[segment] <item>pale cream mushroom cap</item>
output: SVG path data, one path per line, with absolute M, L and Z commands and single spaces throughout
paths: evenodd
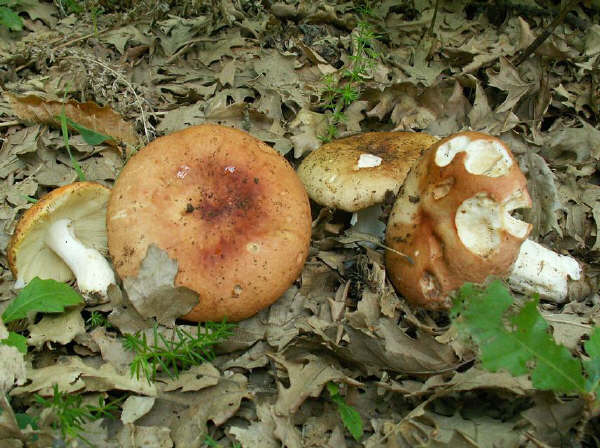
M 8 247 L 8 262 L 18 286 L 22 287 L 34 278 L 51 279 L 61 282 L 66 282 L 76 279 L 70 267 L 46 244 L 47 233 L 52 225 L 61 220 L 71 220 L 70 227 L 79 241 L 85 246 L 102 254 L 107 254 L 106 209 L 111 189 L 96 182 L 76 182 L 56 189 L 43 196 L 39 201 L 24 213 L 17 226 Z
M 423 151 L 436 142 L 437 138 L 424 133 L 404 132 L 371 132 L 357 135 L 333 141 L 322 146 L 307 156 L 300 165 L 297 171 L 311 199 L 321 205 L 352 212 L 383 202 L 387 191 L 397 193 L 413 163 L 418 159 Z

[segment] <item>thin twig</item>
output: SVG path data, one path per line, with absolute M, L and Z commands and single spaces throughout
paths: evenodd
M 428 29 L 426 32 L 422 37 L 426 37 L 424 35 L 433 36 L 433 33 L 437 16 L 438 11 L 440 2 L 440 0 L 436 0 L 434 8 L 434 12 Z
M 21 124 L 21 121 L 17 120 L 13 121 L 0 122 L 0 128 L 7 127 L 9 127 Z
M 111 27 L 113 28 L 108 28 L 101 31 L 93 32 L 90 33 L 67 41 L 60 44 L 55 47 L 53 47 L 53 50 L 55 50 L 63 48 L 69 46 L 82 40 L 89 39 L 87 38 L 99 36 L 104 34 L 117 28 L 115 27 Z
M 550 25 L 544 29 L 542 33 L 514 60 L 513 65 L 516 67 L 526 60 L 529 56 L 535 52 L 538 48 L 553 32 L 556 27 L 563 22 L 568 13 L 575 7 L 580 0 L 570 0 L 560 12 L 558 16 L 554 19 Z

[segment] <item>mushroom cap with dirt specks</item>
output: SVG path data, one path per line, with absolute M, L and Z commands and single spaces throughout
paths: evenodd
M 10 268 L 18 282 L 26 284 L 36 276 L 45 279 L 49 278 L 62 282 L 74 281 L 74 274 L 65 263 L 44 241 L 46 233 L 51 224 L 62 219 L 70 219 L 76 238 L 86 246 L 105 254 L 107 250 L 106 215 L 106 206 L 111 190 L 103 185 L 93 182 L 76 182 L 53 190 L 41 198 L 23 214 L 15 230 L 7 251 Z
M 351 212 L 357 211 L 384 201 L 386 191 L 397 193 L 411 167 L 425 149 L 435 143 L 439 139 L 426 133 L 398 132 L 377 132 L 365 133 L 333 141 L 322 146 L 308 155 L 298 168 L 298 175 L 303 182 L 311 199 L 321 205 Z
M 466 282 L 483 282 L 489 275 L 506 276 L 517 257 L 521 245 L 529 233 L 531 225 L 512 216 L 514 210 L 531 207 L 531 199 L 527 190 L 526 180 L 509 148 L 498 138 L 475 132 L 464 132 L 447 137 L 431 146 L 415 164 L 401 188 L 388 221 L 385 243 L 391 250 L 386 251 L 386 269 L 393 284 L 409 302 L 430 309 L 447 309 L 451 306 L 450 293 Z M 399 252 L 411 258 L 400 256 Z
M 155 244 L 179 263 L 174 285 L 188 288 L 199 294 L 199 303 L 183 319 L 194 321 L 238 321 L 251 316 L 272 303 L 295 281 L 301 271 L 308 253 L 311 231 L 311 217 L 307 193 L 291 166 L 280 154 L 263 142 L 242 131 L 221 126 L 205 124 L 188 128 L 155 140 L 133 156 L 122 171 L 114 187 L 109 203 L 107 217 L 109 249 L 116 270 L 122 278 L 136 275 L 150 245 Z

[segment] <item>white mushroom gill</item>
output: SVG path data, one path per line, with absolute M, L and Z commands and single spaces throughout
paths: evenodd
M 61 219 L 52 223 L 45 236 L 45 242 L 69 267 L 75 276 L 80 291 L 85 294 L 99 294 L 106 297 L 108 287 L 111 283 L 115 283 L 115 276 L 113 271 L 105 257 L 95 249 L 87 247 L 78 240 L 73 230 L 70 219 Z
M 493 140 L 484 140 L 482 139 L 472 140 L 467 136 L 460 136 L 451 139 L 438 147 L 435 158 L 435 162 L 439 167 L 444 167 L 450 164 L 456 155 L 460 152 L 464 152 L 468 155 L 465 161 L 465 168 L 469 173 L 477 175 L 484 175 L 490 177 L 499 177 L 507 174 L 513 162 L 509 154 L 500 142 Z
M 525 294 L 538 293 L 542 298 L 551 299 L 559 303 L 567 300 L 569 280 L 579 280 L 582 274 L 581 267 L 576 260 L 568 256 L 558 254 L 531 240 L 526 240 L 521 246 L 518 257 L 512 268 L 508 278 L 508 283 L 512 289 Z

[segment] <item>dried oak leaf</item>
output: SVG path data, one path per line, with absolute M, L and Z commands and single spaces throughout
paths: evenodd
M 121 116 L 107 106 L 102 107 L 93 102 L 80 103 L 73 100 L 62 102 L 57 100 L 45 99 L 36 95 L 19 96 L 7 93 L 6 96 L 13 109 L 14 113 L 23 121 L 29 123 L 41 123 L 53 126 L 60 127 L 60 121 L 58 117 L 64 109 L 65 116 L 80 125 L 111 138 L 105 142 L 120 149 L 122 145 L 137 147 L 140 142 L 135 130 L 131 124 L 123 120 Z
M 278 398 L 275 404 L 275 411 L 277 415 L 284 416 L 294 414 L 302 404 L 309 397 L 318 397 L 326 383 L 330 381 L 345 381 L 350 380 L 342 372 L 331 365 L 324 359 L 312 354 L 308 354 L 303 360 L 287 360 L 281 356 L 273 355 L 269 355 L 273 360 L 284 367 L 287 371 L 289 378 L 290 387 L 283 386 L 282 383 L 278 383 Z
M 170 327 L 174 327 L 175 319 L 189 312 L 198 302 L 198 294 L 186 288 L 174 286 L 175 277 L 178 271 L 178 265 L 176 260 L 170 259 L 166 252 L 154 245 L 150 245 L 146 255 L 142 262 L 137 276 L 123 278 L 123 284 L 130 301 L 142 317 L 146 319 L 156 317 L 158 322 Z

